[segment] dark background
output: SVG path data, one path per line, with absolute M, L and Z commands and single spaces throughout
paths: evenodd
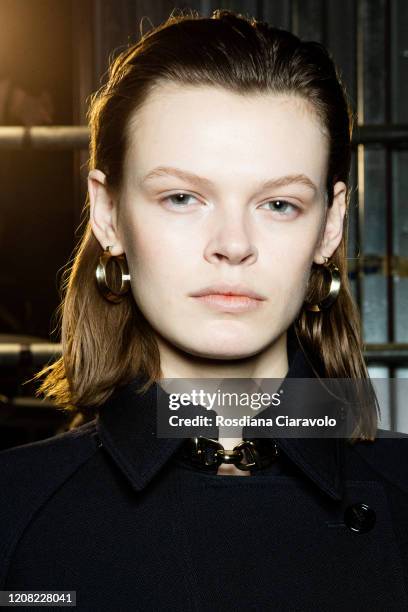
M 0 240 L 2 265 L 0 269 L 0 332 L 32 335 L 47 338 L 50 331 L 50 315 L 56 304 L 56 273 L 68 258 L 73 244 L 73 229 L 76 222 L 73 205 L 75 197 L 73 181 L 73 156 L 70 150 L 58 153 L 27 149 L 13 150 L 0 148 Z M 33 95 L 39 95 L 43 89 L 49 91 L 54 103 L 53 123 L 57 125 L 73 124 L 73 108 L 72 5 L 68 0 L 0 0 L 0 75 L 7 76 L 18 86 Z M 2 125 L 11 123 L 7 116 Z
M 408 377 L 408 152 L 408 3 L 402 0 L 283 0 L 214 2 L 207 0 L 179 3 L 162 0 L 0 0 L 0 78 L 8 78 L 34 98 L 46 91 L 54 103 L 51 126 L 84 126 L 88 96 L 102 84 L 109 61 L 119 49 L 139 39 L 141 27 L 143 32 L 165 20 L 174 9 L 193 9 L 208 17 L 216 8 L 227 8 L 268 21 L 272 25 L 285 28 L 305 39 L 320 41 L 327 46 L 339 67 L 358 120 L 354 141 L 349 237 L 349 263 L 352 286 L 362 317 L 367 360 L 372 377 Z M 58 289 L 61 273 L 68 261 L 78 237 L 81 210 L 85 199 L 87 149 L 77 144 L 57 150 L 43 150 L 24 145 L 12 148 L 2 142 L 0 125 L 0 392 L 0 421 L 3 425 L 3 447 L 53 433 L 57 426 L 65 427 L 65 418 L 50 406 L 33 401 L 33 386 L 21 384 L 34 372 L 40 369 L 42 358 L 33 356 L 32 342 L 59 343 L 55 314 L 59 299 Z M 382 426 L 408 432 L 408 417 L 401 402 L 386 398 Z M 16 125 L 15 118 L 4 116 L 2 126 Z

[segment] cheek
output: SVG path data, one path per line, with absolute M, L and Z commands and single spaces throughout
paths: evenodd
M 307 238 L 304 234 L 296 241 L 283 241 L 279 245 L 275 244 L 275 248 L 269 250 L 266 269 L 266 274 L 272 284 L 271 294 L 283 297 L 280 301 L 282 307 L 296 310 L 303 302 L 307 289 L 315 248 L 312 237 Z
M 313 260 L 314 250 L 309 250 L 301 254 L 302 256 L 297 258 L 295 267 L 292 273 L 292 278 L 294 279 L 294 283 L 292 283 L 292 293 L 300 297 L 304 297 L 306 292 L 312 264 Z
M 171 288 L 177 287 L 177 283 L 180 283 L 181 272 L 186 269 L 188 262 L 192 260 L 191 248 L 185 244 L 181 249 L 180 240 L 175 238 L 168 232 L 151 226 L 139 227 L 134 224 L 131 230 L 127 232 L 125 249 L 131 278 L 131 283 L 134 290 L 141 294 L 149 295 L 158 294 L 171 294 Z
M 265 260 L 269 266 L 272 274 L 280 278 L 286 279 L 286 285 L 291 278 L 302 276 L 310 266 L 314 256 L 315 248 L 315 235 L 306 235 L 306 231 L 301 233 L 285 236 L 286 235 L 279 236 L 265 244 Z

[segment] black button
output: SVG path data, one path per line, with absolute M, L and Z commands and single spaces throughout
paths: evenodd
M 374 527 L 376 520 L 376 512 L 365 503 L 356 503 L 347 508 L 344 513 L 344 521 L 347 527 L 354 532 L 363 533 L 370 531 Z
M 99 448 L 103 446 L 103 444 L 98 434 L 94 434 L 94 437 L 97 444 L 97 448 Z

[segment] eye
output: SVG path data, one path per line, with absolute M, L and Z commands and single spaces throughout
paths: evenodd
M 188 194 L 183 192 L 179 192 L 174 194 L 173 194 L 161 199 L 161 202 L 168 202 L 178 208 L 182 208 L 187 206 L 188 200 L 191 198 L 196 199 L 195 197 L 190 194 Z
M 272 200 L 266 203 L 265 206 L 273 205 L 273 208 L 269 208 L 272 212 L 276 212 L 282 216 L 288 216 L 294 212 L 298 211 L 299 207 L 289 202 L 282 199 L 278 199 L 276 200 Z

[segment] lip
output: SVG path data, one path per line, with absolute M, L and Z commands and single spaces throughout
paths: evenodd
M 231 295 L 217 293 L 219 294 L 206 294 L 199 296 L 192 296 L 196 300 L 213 309 L 231 312 L 244 312 L 253 310 L 259 308 L 262 304 L 264 300 L 242 295 L 229 294 Z
M 190 295 L 193 297 L 200 297 L 220 295 L 224 297 L 228 296 L 237 297 L 243 297 L 250 298 L 253 300 L 262 301 L 266 299 L 265 297 L 241 284 L 215 284 L 204 288 Z

